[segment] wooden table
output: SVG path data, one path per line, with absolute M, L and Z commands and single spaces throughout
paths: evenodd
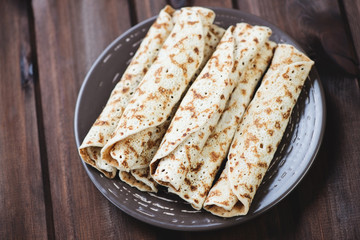
M 74 108 L 78 92 L 85 76 L 95 59 L 110 42 L 133 25 L 156 14 L 167 2 L 163 0 L 129 1 L 67 0 L 0 0 L 0 167 L 0 239 L 7 239 L 223 239 L 360 239 L 360 99 L 359 74 L 360 39 L 360 2 L 348 0 L 322 0 L 318 1 L 274 0 L 225 0 L 217 1 L 195 0 L 189 4 L 207 6 L 218 6 L 239 9 L 259 16 L 273 23 L 295 38 L 315 61 L 325 90 L 327 109 L 327 124 L 323 144 L 311 169 L 298 187 L 279 204 L 264 214 L 244 224 L 221 230 L 201 233 L 177 232 L 157 228 L 134 219 L 123 213 L 103 197 L 88 177 L 79 159 L 74 138 L 73 127 Z

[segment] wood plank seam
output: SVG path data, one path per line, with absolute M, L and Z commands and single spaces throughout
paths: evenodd
M 36 42 L 35 21 L 34 16 L 33 7 L 32 3 L 30 3 L 27 10 L 29 19 L 28 24 L 29 22 L 30 44 L 30 51 L 31 53 L 30 60 L 32 64 L 32 77 L 34 86 L 35 96 L 35 101 L 37 121 L 38 135 L 38 139 L 40 151 L 40 157 L 42 177 L 43 184 L 46 220 L 46 224 L 47 232 L 48 239 L 55 239 L 55 233 L 53 216 L 52 199 L 51 194 L 49 173 L 48 158 L 45 136 L 43 120 L 43 113 L 42 106 L 40 85 L 39 76 L 37 54 L 36 56 L 37 50 Z
M 131 26 L 133 26 L 137 24 L 138 22 L 138 20 L 136 12 L 136 5 L 135 1 L 131 0 L 128 0 L 128 5 L 130 18 L 130 22 Z
M 232 0 L 232 8 L 237 9 L 239 9 L 238 2 L 237 0 Z
M 354 40 L 353 33 L 350 26 L 349 20 L 347 16 L 345 7 L 343 1 L 339 0 L 338 1 L 339 9 L 344 23 L 345 29 L 345 31 L 349 37 L 349 44 L 356 60 L 358 61 L 353 64 L 356 64 L 358 70 L 357 77 L 358 77 L 360 76 L 360 56 L 358 56 L 355 45 Z M 359 87 L 360 79 L 358 78 L 356 79 Z
M 171 5 L 173 8 L 177 9 L 187 6 L 192 5 L 190 6 L 194 5 L 193 2 L 194 1 L 188 0 L 167 0 L 167 4 Z

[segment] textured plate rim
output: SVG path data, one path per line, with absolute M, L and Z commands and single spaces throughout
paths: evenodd
M 292 185 L 288 187 L 286 191 L 273 201 L 261 210 L 248 217 L 244 216 L 244 218 L 240 220 L 229 222 L 225 224 L 213 225 L 214 224 L 190 225 L 170 224 L 167 222 L 160 221 L 155 218 L 147 218 L 143 215 L 124 205 L 120 204 L 111 197 L 105 192 L 102 191 L 103 187 L 94 177 L 88 168 L 90 168 L 79 156 L 88 176 L 100 192 L 115 206 L 127 214 L 139 220 L 148 224 L 166 229 L 185 231 L 201 231 L 221 229 L 229 227 L 243 223 L 255 218 L 268 211 L 280 202 L 293 191 L 306 175 L 313 163 L 319 151 L 324 135 L 326 123 L 326 106 L 324 90 L 316 68 L 313 65 L 312 71 L 316 78 L 314 79 L 313 83 L 318 85 L 320 95 L 321 111 L 319 122 L 321 122 L 321 127 L 317 129 L 314 129 L 314 139 L 317 139 L 317 143 L 314 149 L 311 157 L 303 171 L 296 181 Z M 127 30 L 108 45 L 97 58 L 86 75 L 79 91 L 75 107 L 74 122 L 74 134 L 77 148 L 81 145 L 80 141 L 78 125 L 78 118 L 81 99 L 88 81 L 95 68 L 108 53 L 111 49 L 115 47 L 119 40 L 124 38 L 135 29 L 143 26 L 155 20 L 157 16 L 154 16 L 137 24 Z M 296 43 L 298 49 L 304 52 L 301 46 L 290 36 L 275 25 L 257 16 L 240 10 L 216 7 L 207 7 L 217 12 L 225 12 L 239 15 L 243 18 L 252 18 L 261 23 L 262 25 L 267 26 L 274 30 L 274 29 L 295 43 Z

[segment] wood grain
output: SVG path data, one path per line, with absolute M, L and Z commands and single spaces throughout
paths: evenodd
M 47 228 L 40 154 L 39 145 L 34 84 L 31 72 L 32 58 L 32 50 L 30 45 L 29 24 L 28 7 L 25 1 L 1 1 L 0 16 L 0 54 L 2 58 L 0 66 L 0 158 L 1 171 L 0 176 L 0 235 L 2 239 L 16 239 L 25 238 L 47 239 Z
M 175 1 L 155 0 L 151 0 L 145 1 L 139 0 L 135 0 L 134 3 L 134 13 L 136 17 L 137 22 L 140 22 L 158 14 L 161 9 L 167 4 L 168 4 L 175 8 L 178 8 L 182 6 L 198 6 L 219 7 L 225 7 L 232 8 L 232 2 L 231 0 L 219 1 L 203 0 L 183 1 Z
M 215 7 L 219 7 L 232 8 L 232 1 L 230 0 L 212 1 L 213 0 L 193 0 L 192 3 L 193 6 L 198 6 Z
M 238 7 L 242 10 L 244 10 L 264 18 L 273 23 L 292 36 L 298 41 L 311 56 L 316 56 L 316 51 L 322 50 L 330 57 L 327 60 L 334 62 L 345 72 L 356 75 L 358 74 L 358 69 L 356 55 L 354 55 L 354 50 L 351 39 L 346 30 L 346 24 L 343 20 L 338 2 L 333 0 L 324 0 L 315 2 L 310 0 L 302 1 L 297 0 L 277 1 L 268 1 L 261 0 L 257 1 L 238 1 Z
M 133 11 L 136 16 L 137 23 L 145 20 L 153 16 L 158 15 L 161 9 L 166 6 L 167 2 L 168 1 L 162 0 L 150 0 L 146 1 L 140 0 L 137 0 L 133 1 L 135 6 L 134 7 Z
M 182 1 L 175 1 L 155 0 L 151 0 L 145 1 L 139 0 L 135 0 L 134 3 L 134 8 L 137 22 L 140 22 L 158 14 L 161 9 L 167 4 L 168 4 L 175 8 L 178 8 L 182 6 L 197 6 L 218 7 L 223 7 L 232 8 L 232 1 L 230 0 L 220 1 L 204 0 Z
M 344 9 L 344 19 L 348 21 L 348 23 L 351 33 L 352 41 L 355 47 L 355 48 L 357 55 L 357 66 L 359 70 L 360 68 L 360 64 L 359 66 L 360 60 L 360 24 L 359 26 L 360 18 L 360 1 L 348 1 L 344 0 L 346 1 L 340 1 L 341 4 Z

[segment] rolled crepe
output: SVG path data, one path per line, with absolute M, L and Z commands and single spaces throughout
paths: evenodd
M 218 181 L 210 191 L 208 196 L 204 204 L 205 209 L 216 215 L 224 217 L 229 217 L 247 214 L 251 203 L 258 188 L 267 170 L 285 131 L 290 116 L 306 79 L 313 64 L 311 60 L 292 46 L 285 44 L 280 44 L 275 52 L 273 60 L 269 70 L 266 74 L 258 90 L 246 111 L 240 124 L 235 134 L 228 156 L 228 161 Z
M 197 163 L 192 165 L 197 167 L 191 167 L 186 176 L 184 183 L 180 186 L 179 191 L 173 188 L 169 188 L 169 192 L 175 193 L 191 204 L 193 208 L 200 210 L 211 187 L 219 168 L 226 157 L 227 153 L 236 130 L 245 111 L 253 95 L 256 86 L 270 63 L 276 44 L 268 40 L 258 53 L 253 62 L 249 65 L 244 73 L 241 77 L 238 85 L 233 92 L 221 117 L 214 130 L 207 140 L 200 154 L 196 159 Z
M 156 128 L 147 144 L 147 145 L 139 157 L 138 163 L 141 163 L 142 165 L 147 164 L 145 168 L 137 168 L 137 164 L 133 165 L 133 169 L 128 172 L 124 171 L 119 171 L 119 175 L 120 179 L 128 184 L 133 187 L 135 187 L 142 191 L 146 191 L 157 192 L 157 184 L 152 178 L 150 174 L 148 165 L 155 154 L 160 144 L 161 140 L 165 133 L 170 123 L 170 120 L 167 120 Z M 218 43 L 223 35 L 225 31 L 224 29 L 215 25 L 210 26 L 210 30 L 206 36 L 205 41 L 204 57 L 202 62 L 200 66 L 196 72 L 191 83 L 198 76 L 201 70 L 204 66 L 214 51 Z M 177 108 L 175 105 L 168 119 L 172 119 Z M 124 158 L 123 161 L 127 161 Z M 128 144 L 131 146 L 131 143 Z
M 146 149 L 150 147 L 152 136 L 157 132 L 160 125 L 167 121 L 174 107 L 180 99 L 187 86 L 204 58 L 205 38 L 211 26 L 215 16 L 214 11 L 204 8 L 198 8 L 198 10 L 182 9 L 177 22 L 168 38 L 162 47 L 167 50 L 159 55 L 144 77 L 142 81 L 136 90 L 132 99 L 127 106 L 112 137 L 104 147 L 101 152 L 101 156 L 104 161 L 122 171 L 129 171 L 135 169 L 140 169 L 148 166 L 148 162 L 144 161 L 141 154 Z
M 253 26 L 243 23 L 228 28 L 213 55 L 208 62 L 183 99 L 160 146 L 160 147 L 150 165 L 150 171 L 155 181 L 162 185 L 167 186 L 178 190 L 184 182 L 187 173 L 193 168 L 199 168 L 200 163 L 197 158 L 207 139 L 215 127 L 225 107 L 230 95 L 239 82 L 240 77 L 247 67 L 256 56 L 261 47 L 264 45 L 271 33 L 269 28 L 257 26 Z
M 116 174 L 116 169 L 100 159 L 100 152 L 102 148 L 111 137 L 111 135 L 115 129 L 130 98 L 138 85 L 143 78 L 148 69 L 152 64 L 157 56 L 160 49 L 173 28 L 174 24 L 173 14 L 175 10 L 169 6 L 167 6 L 160 11 L 159 15 L 154 23 L 150 28 L 129 65 L 125 71 L 122 77 L 113 90 L 103 110 L 89 131 L 79 148 L 79 152 L 82 158 L 86 163 L 102 172 L 106 177 L 113 178 Z

